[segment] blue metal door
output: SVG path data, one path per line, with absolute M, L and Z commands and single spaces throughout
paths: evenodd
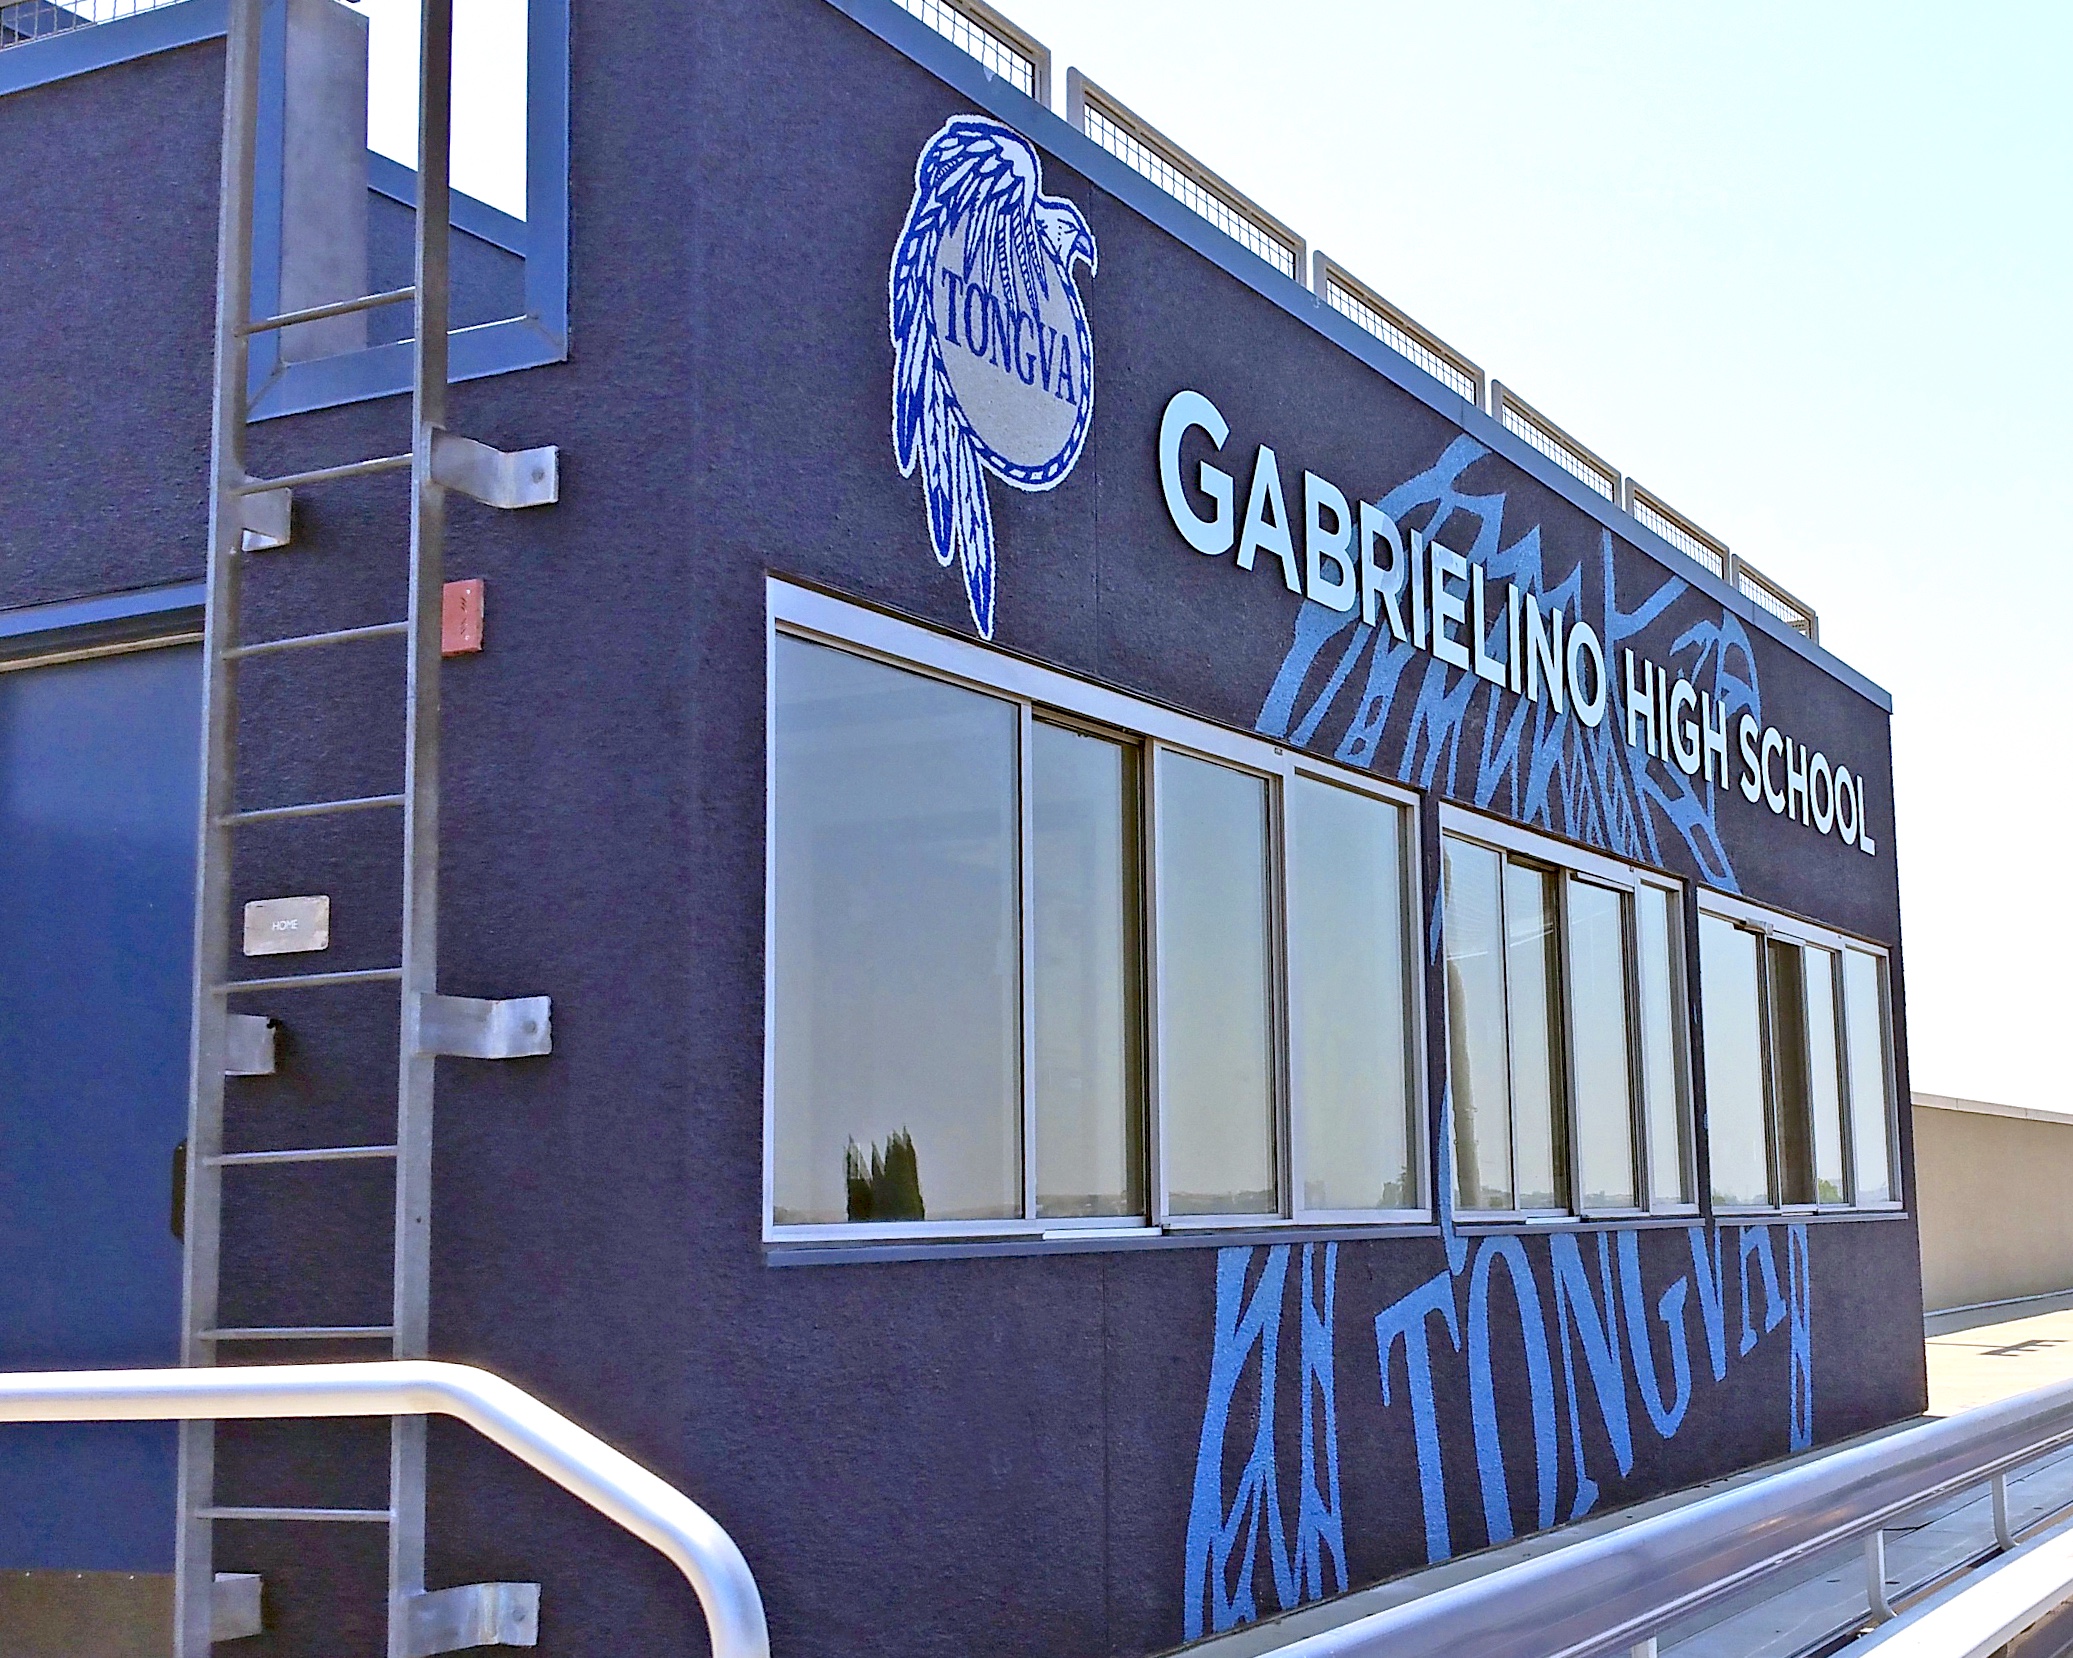
M 186 645 L 0 673 L 0 1369 L 177 1364 L 179 1355 L 181 1250 L 171 1227 L 172 1165 L 186 1128 L 189 985 L 202 681 L 199 649 Z M 170 1424 L 0 1427 L 0 1568 L 165 1572 L 172 1568 L 176 1453 Z

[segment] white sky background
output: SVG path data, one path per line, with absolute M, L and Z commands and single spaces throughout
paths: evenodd
M 1878 851 L 1900 863 L 1912 1075 L 1918 1090 L 2073 1110 L 2062 1046 L 2073 1032 L 2073 857 L 2068 856 L 2069 587 L 2073 587 L 2073 328 L 2067 317 L 2073 250 L 2073 9 L 2048 4 L 1920 5 L 1458 0 L 996 0 L 1053 51 L 1057 87 L 1071 63 L 1528 400 L 1817 608 L 1824 644 L 1893 694 L 1899 832 Z
M 526 0 L 454 0 L 454 45 L 452 187 L 522 219 L 526 216 L 525 165 Z M 369 146 L 376 151 L 415 169 L 417 153 L 418 0 L 359 0 L 354 9 L 369 18 Z
M 2073 1021 L 2073 858 L 2068 858 L 2068 596 L 2073 563 L 2073 329 L 2067 307 L 2073 252 L 2073 8 L 2034 2 L 1990 6 L 1608 0 L 1000 0 L 1053 54 L 1058 88 L 1072 63 L 1415 317 L 1819 610 L 1824 643 L 1894 695 L 1899 832 L 1879 848 L 1901 868 L 1912 1074 L 1919 1090 L 2073 1110 L 2061 1046 Z M 455 186 L 523 213 L 523 0 L 458 0 Z M 409 88 L 414 71 L 413 0 L 372 0 L 376 82 Z M 376 90 L 372 144 L 406 162 L 415 148 L 410 107 Z

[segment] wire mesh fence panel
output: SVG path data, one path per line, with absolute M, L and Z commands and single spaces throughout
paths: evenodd
M 61 5 L 52 0 L 16 0 L 0 5 L 0 50 L 93 25 L 156 10 L 180 0 L 73 0 Z
M 1325 281 L 1327 302 L 1336 310 L 1422 368 L 1468 402 L 1479 402 L 1479 387 L 1474 376 L 1420 338 L 1334 280 Z
M 1598 493 L 1610 500 L 1618 498 L 1618 479 L 1596 464 L 1539 422 L 1530 418 L 1507 401 L 1502 408 L 1502 421 L 1505 427 Z
M 1037 63 L 1007 38 L 986 27 L 979 19 L 940 0 L 896 0 L 901 7 L 1030 97 L 1038 96 Z
M 1737 565 L 1736 584 L 1739 590 L 1755 604 L 1810 639 L 1817 637 L 1817 624 L 1813 613 L 1747 565 Z
M 1297 278 L 1298 252 L 1269 233 L 1141 141 L 1090 101 L 1084 110 L 1086 135 L 1290 278 Z
M 1725 575 L 1725 562 L 1721 552 L 1700 539 L 1675 520 L 1657 509 L 1645 498 L 1637 494 L 1632 505 L 1633 515 L 1649 529 L 1717 576 Z

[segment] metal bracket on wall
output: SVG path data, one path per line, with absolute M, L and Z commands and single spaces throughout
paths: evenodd
M 432 434 L 431 473 L 434 482 L 491 507 L 513 510 L 551 504 L 558 500 L 558 447 L 549 446 L 513 452 L 503 451 L 448 431 L 436 429 Z
M 473 1584 L 413 1595 L 406 1602 L 405 1658 L 432 1658 L 438 1654 L 486 1646 L 531 1647 L 537 1645 L 540 1584 L 523 1582 L 496 1582 Z
M 274 1074 L 276 1067 L 276 1021 L 264 1016 L 231 1013 L 226 1015 L 224 1072 L 226 1076 L 257 1076 Z
M 278 549 L 288 546 L 291 540 L 293 490 L 286 487 L 246 494 L 240 497 L 238 510 L 243 552 L 252 552 Z
M 410 1002 L 414 1050 L 417 1054 L 486 1059 L 506 1059 L 545 1055 L 551 1052 L 551 999 L 545 996 L 492 1000 L 421 993 Z
M 257 1636 L 263 1632 L 262 1609 L 263 1579 L 259 1574 L 218 1572 L 214 1576 L 211 1611 L 213 1640 L 217 1643 Z

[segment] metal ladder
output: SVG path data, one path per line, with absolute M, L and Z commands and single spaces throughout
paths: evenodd
M 438 993 L 439 714 L 445 503 L 450 490 L 504 509 L 545 504 L 557 499 L 557 453 L 552 447 L 507 454 L 444 431 L 449 339 L 449 174 L 452 0 L 421 0 L 418 193 L 412 286 L 260 319 L 250 317 L 262 0 L 231 0 L 228 17 L 213 406 L 201 804 L 187 1169 L 183 1365 L 212 1366 L 222 1342 L 386 1341 L 397 1360 L 428 1356 L 432 1133 L 436 1055 L 498 1060 L 549 1051 L 547 998 L 486 1001 Z M 392 1160 L 394 1172 L 392 1316 L 389 1325 L 226 1329 L 219 1324 L 225 1174 L 240 1167 Z M 207 1658 L 213 1640 L 257 1632 L 249 1597 L 227 1626 L 217 1615 L 214 1521 L 377 1522 L 388 1528 L 388 1658 L 414 1658 L 480 1644 L 532 1644 L 537 1634 L 538 1585 L 482 1584 L 425 1592 L 426 1425 L 421 1415 L 392 1418 L 386 1508 L 275 1509 L 217 1507 L 214 1424 L 194 1421 L 181 1427 L 175 1621 L 177 1658 Z M 378 968 L 233 977 L 232 874 L 241 829 L 362 812 L 401 815 L 402 890 L 398 961 Z M 384 637 L 405 642 L 404 775 L 397 793 L 254 807 L 240 804 L 237 755 L 239 666 L 255 656 L 355 648 Z M 407 302 L 415 304 L 411 451 L 261 479 L 245 467 L 249 340 L 262 332 Z M 274 1023 L 255 1007 L 309 1006 L 331 988 L 370 983 L 393 984 L 401 1000 L 396 1113 L 393 1143 L 225 1153 L 225 1076 L 272 1072 Z M 400 621 L 260 640 L 244 639 L 240 611 L 243 563 L 256 552 L 290 560 L 293 491 L 407 470 L 411 495 L 407 617 Z

